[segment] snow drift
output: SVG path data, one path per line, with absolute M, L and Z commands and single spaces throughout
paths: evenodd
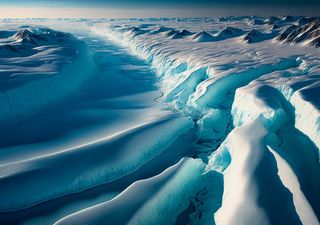
M 1 39 L 0 50 L 1 71 L 0 74 L 1 83 L 0 87 L 1 91 L 0 96 L 1 107 L 0 112 L 0 120 L 2 124 L 12 120 L 17 120 L 28 115 L 30 115 L 50 105 L 58 102 L 73 94 L 83 86 L 86 81 L 89 80 L 94 69 L 94 65 L 90 58 L 89 52 L 86 45 L 82 42 L 78 40 L 70 34 L 60 32 L 45 28 L 30 28 L 19 30 L 11 36 Z

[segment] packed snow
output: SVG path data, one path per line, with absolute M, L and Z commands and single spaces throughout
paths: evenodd
M 58 225 L 101 224 L 183 224 L 250 225 L 294 224 L 319 225 L 320 215 L 320 80 L 319 18 L 290 16 L 272 17 L 243 16 L 239 17 L 197 18 L 97 19 L 52 19 L 2 20 L 0 28 L 0 69 L 0 100 L 4 106 L 0 112 L 0 132 L 5 133 L 0 142 L 0 220 L 7 224 L 54 224 Z M 39 128 L 37 121 L 43 123 Z
M 15 28 L 17 30 L 5 30 L 0 33 L 0 59 L 1 63 L 0 68 L 0 102 L 2 106 L 0 110 L 0 115 L 1 123 L 17 120 L 35 113 L 47 106 L 60 101 L 75 93 L 78 90 L 88 81 L 90 75 L 94 69 L 94 65 L 90 57 L 87 46 L 82 42 L 78 40 L 70 34 L 56 31 L 47 28 L 37 27 L 22 26 Z M 70 86 L 68 83 L 74 83 Z

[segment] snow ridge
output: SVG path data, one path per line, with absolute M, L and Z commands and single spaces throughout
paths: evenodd
M 8 36 L 4 39 L 0 39 L 0 61 L 2 62 L 0 68 L 1 85 L 0 102 L 2 106 L 0 110 L 0 123 L 11 121 L 15 121 L 35 113 L 51 104 L 59 102 L 71 95 L 77 92 L 90 77 L 94 70 L 94 65 L 91 59 L 86 45 L 69 34 L 52 30 L 47 28 L 25 28 L 17 31 L 14 35 Z
M 200 141 L 210 145 L 212 149 L 218 149 L 211 154 L 198 155 L 204 159 L 208 156 L 209 162 L 205 170 L 222 173 L 224 178 L 224 190 L 221 208 L 214 214 L 215 224 L 239 224 L 239 217 L 243 224 L 249 224 L 253 221 L 263 224 L 317 224 L 319 216 L 318 202 L 313 199 L 319 197 L 316 188 L 320 181 L 303 180 L 304 175 L 298 172 L 296 155 L 303 142 L 307 144 L 306 161 L 311 165 L 306 171 L 319 173 L 318 162 L 319 158 L 318 123 L 314 121 L 319 119 L 319 111 L 315 102 L 310 95 L 300 93 L 305 89 L 311 92 L 320 88 L 313 83 L 319 78 L 315 75 L 319 70 L 313 60 L 319 61 L 315 48 L 310 55 L 299 54 L 299 49 L 291 46 L 289 55 L 284 46 L 279 52 L 279 58 L 273 59 L 275 48 L 271 47 L 275 33 L 263 33 L 253 28 L 246 33 L 241 29 L 228 27 L 212 35 L 203 30 L 196 33 L 191 40 L 194 44 L 190 45 L 190 40 L 181 38 L 177 40 L 159 42 L 155 44 L 149 38 L 148 32 L 139 37 L 128 37 L 107 26 L 93 26 L 94 31 L 116 42 L 129 48 L 132 53 L 138 55 L 151 63 L 156 70 L 161 81 L 159 85 L 163 92 L 162 100 L 180 112 L 192 117 L 197 126 L 197 134 Z M 281 157 L 288 157 L 295 177 L 288 181 L 278 167 L 283 168 L 284 162 L 278 154 L 282 155 L 284 150 L 290 148 L 290 138 L 297 138 L 298 142 L 290 154 Z M 297 27 L 289 24 L 299 19 L 294 17 L 284 17 L 282 18 L 270 18 L 269 22 L 283 24 L 285 30 L 276 39 L 288 38 Z M 218 54 L 217 49 L 222 50 L 230 57 L 234 52 L 231 46 L 254 58 L 251 64 L 236 55 L 235 64 L 225 59 L 224 55 Z M 304 26 L 302 33 L 295 36 L 302 40 L 301 36 L 313 37 L 316 23 L 312 22 Z M 249 45 L 243 47 L 243 42 L 257 44 L 263 50 L 255 50 Z M 249 26 L 264 26 L 263 19 L 249 24 Z M 312 112 L 305 127 L 303 125 L 307 117 L 303 116 L 306 111 Z M 301 190 L 292 187 L 292 182 L 300 182 Z M 265 188 L 271 184 L 276 192 L 271 193 Z M 186 46 L 193 47 L 188 55 Z M 314 109 L 306 109 L 309 104 L 314 105 Z M 281 205 L 271 199 L 280 199 Z M 243 35 L 240 44 L 237 37 Z M 182 47 L 174 47 L 178 41 Z M 290 137 L 285 136 L 285 132 L 290 132 Z M 216 41 L 220 41 L 219 46 L 214 45 Z M 311 83 L 315 85 L 314 90 L 309 85 Z M 214 51 L 209 59 L 210 50 Z M 312 131 L 306 127 L 314 127 Z M 307 219 L 304 215 L 311 215 Z M 206 52 L 200 52 L 207 48 Z
M 20 221 L 8 217 L 36 211 L 51 204 L 77 199 L 81 200 L 91 194 L 97 195 L 117 191 L 110 196 L 66 211 L 50 221 L 56 225 L 71 224 L 211 224 L 224 225 L 257 224 L 267 225 L 278 224 L 312 225 L 319 224 L 320 212 L 320 166 L 320 98 L 320 59 L 317 45 L 308 44 L 317 37 L 317 18 L 299 17 L 236 17 L 205 18 L 95 19 L 65 19 L 66 24 L 90 26 L 92 32 L 83 39 L 98 51 L 94 58 L 102 68 L 92 82 L 90 92 L 79 98 L 79 109 L 62 119 L 77 123 L 77 114 L 91 115 L 84 128 L 90 128 L 94 118 L 100 126 L 103 122 L 112 127 L 112 122 L 118 120 L 115 126 L 97 138 L 92 130 L 86 131 L 94 138 L 73 145 L 34 155 L 5 162 L 0 165 L 0 219 L 5 218 L 9 221 Z M 14 63 L 9 59 L 25 59 L 24 63 L 30 63 L 30 56 L 44 62 L 44 57 L 65 59 L 63 63 L 45 71 L 41 79 L 31 71 L 15 72 L 15 79 L 8 77 L 4 82 L 14 84 L 1 87 L 6 95 L 2 101 L 14 110 L 17 105 L 23 105 L 23 115 L 28 115 L 37 111 L 37 107 L 24 106 L 23 101 L 16 104 L 15 98 L 37 103 L 33 98 L 25 99 L 18 94 L 28 95 L 31 89 L 44 94 L 41 106 L 62 101 L 68 96 L 77 94 L 81 85 L 89 76 L 81 75 L 83 61 L 79 60 L 79 76 L 71 76 L 82 44 L 70 35 L 45 28 L 23 26 L 20 30 L 0 32 L 0 46 L 4 53 L 1 59 L 14 69 Z M 77 133 L 70 128 L 70 137 L 83 131 L 81 126 L 75 126 Z M 44 88 L 60 96 L 53 99 Z M 42 67 L 37 64 L 35 68 L 38 72 Z M 123 122 L 129 116 L 130 123 Z M 49 89 L 50 84 L 58 90 Z M 93 125 L 94 130 L 99 129 L 98 125 Z M 43 23 L 42 19 L 31 20 Z M 142 59 L 130 56 L 128 52 Z M 115 115 L 120 118 L 109 119 Z

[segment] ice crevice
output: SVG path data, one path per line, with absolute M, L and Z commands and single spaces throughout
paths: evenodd
M 312 81 L 304 81 L 294 77 L 310 76 L 313 66 L 305 62 L 302 56 L 296 55 L 285 58 L 279 58 L 275 62 L 242 68 L 236 72 L 230 67 L 222 71 L 211 65 L 195 60 L 190 56 L 183 57 L 162 43 L 156 44 L 144 41 L 143 37 L 128 34 L 110 28 L 93 27 L 92 30 L 130 49 L 131 53 L 139 56 L 148 61 L 157 72 L 159 80 L 159 86 L 163 93 L 162 100 L 176 110 L 191 117 L 198 129 L 197 133 L 200 143 L 205 143 L 211 150 L 198 155 L 206 165 L 202 176 L 212 172 L 223 175 L 223 182 L 218 176 L 205 188 L 219 194 L 215 196 L 215 208 L 210 200 L 204 201 L 207 208 L 200 210 L 201 207 L 193 202 L 184 204 L 194 208 L 188 219 L 199 222 L 199 217 L 191 218 L 199 210 L 211 215 L 203 218 L 213 223 L 225 225 L 252 224 L 252 220 L 257 224 L 319 224 L 319 202 L 314 199 L 319 199 L 317 188 L 320 184 L 319 178 L 313 178 L 309 175 L 315 171 L 319 172 L 319 111 L 308 97 L 312 93 Z M 183 212 L 187 209 L 186 205 L 181 213 L 177 218 L 183 219 Z M 219 190 L 223 185 L 223 194 Z M 289 143 L 293 137 L 294 144 Z M 273 82 L 276 78 L 280 82 Z M 311 113 L 305 115 L 306 110 Z M 193 200 L 197 196 L 193 193 Z M 218 202 L 222 196 L 222 203 Z M 305 83 L 310 82 L 310 87 Z M 202 192 L 200 188 L 196 192 Z
M 103 225 L 110 224 L 225 225 L 253 224 L 270 225 L 318 225 L 320 221 L 320 91 L 320 59 L 316 36 L 319 23 L 317 18 L 281 17 L 253 17 L 204 18 L 86 19 L 54 19 L 2 20 L 2 27 L 9 31 L 0 32 L 0 78 L 0 102 L 5 106 L 0 109 L 0 121 L 2 136 L 0 158 L 0 222 L 7 224 Z M 46 29 L 43 24 L 72 34 Z M 280 42 L 282 35 L 286 39 Z
M 210 157 L 207 169 L 219 171 L 224 174 L 224 194 L 222 206 L 214 216 L 218 224 L 237 224 L 236 218 L 247 218 L 243 221 L 245 225 L 252 220 L 259 221 L 263 224 L 318 224 L 319 213 L 318 192 L 320 181 L 318 177 L 311 177 L 310 174 L 320 171 L 316 153 L 317 149 L 309 138 L 295 127 L 295 115 L 294 108 L 277 87 L 266 86 L 266 80 L 258 80 L 245 87 L 238 89 L 232 109 L 236 129 L 231 132 L 219 148 Z M 273 202 L 267 200 L 277 195 L 277 190 L 280 198 L 286 197 L 281 202 L 286 202 L 290 205 L 282 206 L 289 210 L 285 212 L 281 207 L 274 211 L 269 208 L 276 209 L 279 205 L 269 205 Z M 262 211 L 252 212 L 246 205 L 254 205 Z M 239 206 L 229 204 L 234 202 L 234 198 L 239 200 Z M 239 192 L 244 193 L 243 199 L 236 198 Z M 264 190 L 264 186 L 272 187 L 272 194 L 268 190 Z M 262 164 L 268 171 L 259 171 Z M 237 185 L 237 190 L 231 187 L 243 182 L 243 186 Z M 255 136 L 251 137 L 250 132 L 254 132 Z M 257 160 L 262 162 L 256 164 Z M 284 218 L 283 214 L 288 214 Z M 241 151 L 238 150 L 241 145 Z
M 233 101 L 235 90 L 266 74 L 276 71 L 286 70 L 292 68 L 299 67 L 303 62 L 299 56 L 293 56 L 289 58 L 279 58 L 275 63 L 267 64 L 261 64 L 255 67 L 247 67 L 235 73 L 233 69 L 227 70 L 217 71 L 214 65 L 195 60 L 193 56 L 179 57 L 180 55 L 162 43 L 156 44 L 144 41 L 144 37 L 133 35 L 119 31 L 111 27 L 99 27 L 93 26 L 91 30 L 115 42 L 128 48 L 131 53 L 140 57 L 149 62 L 156 71 L 159 79 L 159 87 L 163 93 L 161 100 L 165 102 L 174 109 L 193 118 L 198 128 L 198 135 L 201 142 L 204 141 L 210 143 L 214 149 L 220 144 L 232 128 L 231 106 Z

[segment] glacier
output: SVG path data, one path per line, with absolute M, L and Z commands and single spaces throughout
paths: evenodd
M 11 58 L 22 57 L 21 63 L 25 68 L 18 72 L 5 70 L 1 86 L 2 106 L 0 116 L 0 132 L 4 134 L 0 142 L 0 222 L 11 224 L 188 224 L 236 225 L 241 224 L 294 224 L 319 225 L 320 211 L 320 139 L 319 86 L 320 82 L 319 17 L 271 17 L 245 16 L 241 17 L 200 18 L 92 19 L 57 19 L 1 20 L 0 46 L 23 46 L 30 50 L 7 54 L 13 48 L 7 47 L 0 54 L 3 68 L 15 68 Z M 44 56 L 52 60 L 53 67 L 36 63 Z M 42 125 L 33 125 L 38 120 Z
M 1 91 L 0 95 L 1 109 L 0 118 L 1 122 L 13 121 L 33 114 L 45 107 L 51 104 L 56 103 L 76 92 L 82 86 L 88 81 L 90 75 L 95 69 L 87 47 L 83 42 L 77 40 L 70 34 L 59 32 L 46 28 L 37 28 L 27 27 L 18 29 L 12 36 L 1 38 Z M 67 83 L 74 83 L 74 85 L 67 85 Z M 65 81 L 66 85 L 60 85 Z M 74 74 L 72 77 L 68 74 Z M 68 80 L 65 80 L 66 76 Z
M 189 159 L 182 159 L 179 163 L 168 169 L 159 175 L 148 179 L 135 182 L 114 199 L 68 216 L 57 222 L 56 225 L 65 224 L 86 224 L 90 223 L 97 224 L 103 224 L 107 221 L 114 220 L 114 224 L 174 224 L 178 216 L 188 205 L 191 197 L 197 195 L 198 190 L 205 190 L 207 184 L 219 179 L 220 175 L 217 173 L 208 173 L 204 176 L 202 175 L 205 167 L 204 163 L 199 159 Z M 125 206 L 128 202 L 132 203 L 129 208 Z M 125 213 L 120 209 L 126 207 Z M 179 200 L 179 204 L 175 203 Z M 121 217 L 121 220 L 116 219 Z

